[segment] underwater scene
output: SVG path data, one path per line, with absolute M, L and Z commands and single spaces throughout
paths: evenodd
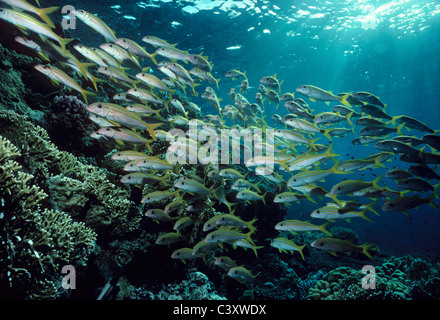
M 328 0 L 294 1 L 243 0 L 180 0 L 110 1 L 0 0 L 0 296 L 2 300 L 228 300 L 240 301 L 371 300 L 440 300 L 440 98 L 440 4 L 434 0 Z M 195 315 L 202 310 L 181 308 L 173 313 Z

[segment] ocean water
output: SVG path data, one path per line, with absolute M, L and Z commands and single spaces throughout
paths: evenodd
M 206 56 L 213 65 L 212 75 L 220 80 L 218 89 L 211 83 L 223 105 L 232 103 L 229 92 L 231 88 L 240 91 L 240 80 L 234 81 L 224 76 L 227 71 L 233 69 L 245 71 L 250 84 L 245 96 L 253 102 L 262 77 L 275 75 L 282 82 L 280 93 L 294 93 L 296 98 L 303 98 L 315 114 L 331 110 L 335 103 L 314 102 L 294 90 L 300 85 L 313 85 L 334 93 L 366 91 L 372 93 L 388 106 L 384 109 L 391 116 L 406 115 L 417 119 L 435 130 L 440 130 L 440 45 L 438 39 L 440 35 L 440 4 L 436 1 L 398 0 L 343 1 L 339 0 L 317 1 L 262 1 L 256 0 L 234 1 L 230 0 L 206 1 L 202 0 L 188 1 L 155 0 L 143 1 L 70 1 L 40 0 L 41 7 L 70 5 L 96 14 L 116 32 L 118 38 L 128 38 L 146 46 L 148 53 L 156 49 L 141 42 L 143 36 L 152 35 L 176 44 L 179 49 Z M 334 224 L 351 229 L 358 235 L 360 244 L 367 242 L 376 244 L 386 256 L 401 256 L 410 255 L 433 261 L 438 261 L 440 250 L 440 211 L 425 204 L 410 210 L 409 214 L 381 211 L 384 199 L 379 199 L 376 206 L 379 216 L 367 213 L 374 223 L 362 219 L 340 220 Z M 339 154 L 340 161 L 363 158 L 379 151 L 372 146 L 352 145 L 352 140 L 359 137 L 360 126 L 355 126 L 355 132 L 342 137 L 332 137 L 332 152 Z M 318 184 L 327 190 L 344 178 L 370 181 L 392 169 L 407 169 L 411 164 L 399 160 L 398 154 L 385 163 L 386 168 L 376 168 L 345 175 L 331 175 Z M 65 35 L 88 47 L 96 47 L 105 42 L 104 38 L 78 20 L 74 29 L 67 30 Z M 318 204 L 306 201 L 289 206 L 285 219 L 309 220 L 320 225 L 326 221 L 310 218 L 310 212 L 329 201 L 317 198 Z M 288 113 L 282 101 L 278 106 L 265 99 L 264 104 L 265 121 L 269 127 L 281 127 L 270 118 L 276 114 L 283 116 Z M 206 83 L 197 88 L 199 97 L 187 96 L 200 106 L 203 114 L 215 114 L 216 110 L 200 97 Z M 378 185 L 396 190 L 396 182 L 383 176 Z M 421 138 L 426 133 L 416 130 L 403 129 L 403 133 Z M 67 16 L 58 11 L 51 15 L 54 21 L 60 21 Z M 272 214 L 259 204 L 259 214 Z M 440 175 L 439 164 L 429 165 Z M 329 141 L 323 137 L 317 142 L 330 145 Z M 163 76 L 153 67 L 153 75 Z M 431 193 L 418 193 L 423 199 Z M 433 202 L 440 207 L 440 200 L 436 197 Z M 322 168 L 330 168 L 330 164 L 323 164 Z M 15 49 L 19 52 L 22 48 L 17 44 Z M 283 174 L 287 181 L 291 174 Z M 424 151 L 432 151 L 427 145 Z M 373 199 L 361 199 L 368 203 Z M 359 106 L 352 107 L 359 112 Z M 432 180 L 432 185 L 440 182 Z
M 204 53 L 214 65 L 212 74 L 217 78 L 221 78 L 217 92 L 218 97 L 229 103 L 229 89 L 233 87 L 239 92 L 240 81 L 232 81 L 224 77 L 226 71 L 235 68 L 246 72 L 250 87 L 247 92 L 247 97 L 254 97 L 261 77 L 276 74 L 278 79 L 283 80 L 281 93 L 294 92 L 297 86 L 305 84 L 314 85 L 334 93 L 366 91 L 378 96 L 387 105 L 386 112 L 392 116 L 401 115 L 412 116 L 435 129 L 440 129 L 440 114 L 438 90 L 440 86 L 440 44 L 436 40 L 440 32 L 440 5 L 434 1 L 352 1 L 129 1 L 125 2 L 115 1 L 100 2 L 76 1 L 68 4 L 97 13 L 121 37 L 127 37 L 139 42 L 144 35 L 154 35 L 173 43 L 178 43 L 178 48 L 194 53 Z M 440 239 L 437 231 L 440 226 L 440 213 L 426 204 L 412 211 L 410 217 L 396 212 L 384 213 L 374 219 L 374 224 L 353 219 L 349 225 L 366 241 L 377 243 L 398 255 L 412 254 L 437 256 L 440 248 Z M 341 161 L 351 157 L 361 158 L 377 151 L 371 146 L 352 146 L 351 142 L 356 136 L 352 134 L 345 137 L 335 138 L 333 150 L 341 155 Z M 70 30 L 71 34 L 90 46 L 102 44 L 102 37 L 92 37 L 88 28 L 79 22 L 77 30 Z M 266 119 L 269 125 L 276 126 L 269 118 L 274 114 L 288 114 L 281 103 L 278 108 L 266 101 L 265 106 Z M 307 217 L 316 205 L 306 202 L 306 210 L 290 208 L 290 217 Z M 307 101 L 315 113 L 330 111 L 330 107 L 323 103 Z M 406 169 L 410 165 L 393 156 L 393 161 L 386 164 L 389 169 L 400 168 Z M 325 187 L 329 189 L 335 183 L 341 181 L 339 177 L 330 176 L 326 181 Z M 393 189 L 395 182 L 383 177 L 381 185 Z M 423 133 L 412 130 L 404 133 L 421 137 Z M 367 182 L 375 177 L 368 173 L 363 177 Z M 387 172 L 376 168 L 373 173 L 382 174 Z M 203 111 L 212 112 L 212 108 L 205 105 Z M 55 1 L 48 1 L 47 5 L 60 5 Z

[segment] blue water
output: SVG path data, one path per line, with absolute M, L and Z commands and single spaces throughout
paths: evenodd
M 141 38 L 146 35 L 152 35 L 178 44 L 178 48 L 196 54 L 203 53 L 213 64 L 213 77 L 221 79 L 217 93 L 223 105 L 232 103 L 229 94 L 230 87 L 239 91 L 240 82 L 225 78 L 224 74 L 231 69 L 245 70 L 250 84 L 246 97 L 253 102 L 261 77 L 275 75 L 282 82 L 281 93 L 290 92 L 307 101 L 314 114 L 330 110 L 335 103 L 312 102 L 294 90 L 299 86 L 307 84 L 319 87 L 334 93 L 366 91 L 378 96 L 387 106 L 385 110 L 391 116 L 406 115 L 416 118 L 436 130 L 440 129 L 440 42 L 440 4 L 436 1 L 399 0 L 389 1 L 344 1 L 340 0 L 318 1 L 161 1 L 157 0 L 135 1 L 92 1 L 76 0 L 68 3 L 78 8 L 98 14 L 116 33 L 118 38 L 129 38 L 143 45 Z M 386 255 L 402 256 L 409 254 L 432 260 L 438 259 L 440 248 L 440 212 L 427 205 L 409 211 L 409 215 L 397 212 L 384 212 L 379 209 L 384 204 L 381 198 L 377 207 L 380 217 L 367 213 L 374 223 L 361 219 L 353 219 L 349 222 L 339 221 L 334 224 L 352 229 L 359 237 L 361 243 L 369 242 L 377 244 Z M 372 146 L 353 146 L 351 141 L 359 136 L 360 127 L 356 127 L 356 134 L 351 133 L 344 137 L 333 137 L 333 152 L 340 154 L 340 160 L 359 159 L 380 151 Z M 285 219 L 311 220 L 314 224 L 323 224 L 324 220 L 312 220 L 309 213 L 329 201 L 317 199 L 318 204 L 302 200 L 300 205 L 292 204 Z M 370 181 L 392 169 L 407 169 L 410 164 L 399 161 L 399 155 L 386 163 L 387 169 L 379 168 L 355 173 L 347 178 Z M 69 30 L 69 35 L 90 47 L 96 47 L 104 42 L 103 36 L 94 33 L 84 23 L 77 21 L 77 29 Z M 271 117 L 275 114 L 284 115 L 288 113 L 281 102 L 278 107 L 266 99 L 264 103 L 267 125 L 276 126 Z M 190 98 L 201 107 L 204 114 L 218 112 L 199 96 Z M 343 179 L 343 175 L 331 175 L 321 185 L 327 190 Z M 397 185 L 393 180 L 383 177 L 379 184 L 395 190 Z M 59 1 L 40 1 L 41 6 L 61 5 Z M 424 133 L 414 130 L 405 130 L 405 134 L 422 137 Z M 54 20 L 63 18 L 58 12 L 53 14 Z M 439 174 L 438 165 L 430 165 Z M 147 51 L 154 52 L 154 48 L 147 45 Z M 318 143 L 329 143 L 322 138 Z M 368 204 L 373 199 L 362 199 Z M 163 76 L 153 68 L 155 75 Z M 434 199 L 435 203 L 440 205 L 440 199 Z M 359 112 L 359 106 L 353 107 Z
M 139 42 L 143 35 L 154 35 L 176 44 L 181 49 L 207 55 L 214 65 L 213 77 L 222 78 L 217 95 L 229 104 L 229 89 L 234 86 L 238 91 L 239 81 L 234 82 L 223 77 L 226 71 L 233 68 L 247 72 L 250 84 L 247 96 L 254 97 L 261 77 L 276 74 L 278 79 L 283 80 L 282 92 L 294 92 L 296 87 L 303 84 L 311 84 L 335 93 L 365 91 L 373 93 L 388 105 L 386 112 L 391 115 L 410 115 L 436 129 L 440 128 L 440 113 L 438 91 L 440 87 L 440 45 L 437 40 L 440 34 L 440 5 L 434 2 L 406 1 L 333 1 L 256 1 L 234 2 L 240 5 L 223 11 L 224 2 L 198 1 L 194 2 L 184 1 L 126 1 L 109 1 L 104 4 L 77 0 L 74 5 L 98 13 L 120 37 L 128 37 Z M 362 242 L 374 242 L 394 254 L 437 255 L 440 248 L 440 237 L 437 231 L 440 226 L 440 213 L 426 205 L 411 211 L 411 217 L 396 212 L 382 213 L 380 217 L 374 217 L 374 224 L 354 219 L 347 225 L 358 233 Z M 372 146 L 352 146 L 350 141 L 356 137 L 352 134 L 335 140 L 333 151 L 341 154 L 343 160 L 353 157 L 360 158 L 376 151 Z M 90 32 L 84 24 L 78 24 L 78 30 L 71 32 L 90 45 L 101 43 L 102 38 L 82 38 Z M 266 120 L 274 113 L 282 115 L 287 113 L 281 104 L 278 109 L 265 101 Z M 331 109 L 326 104 L 308 101 L 316 113 Z M 388 168 L 407 168 L 408 164 L 399 161 L 395 156 L 392 162 L 387 162 Z M 307 202 L 301 216 L 306 218 L 316 206 Z M 329 177 L 326 182 L 327 188 L 340 181 L 340 177 Z M 392 188 L 396 185 L 391 179 L 383 178 L 380 184 Z M 214 110 L 196 97 L 194 101 L 201 104 L 208 114 Z M 367 181 L 375 179 L 368 170 L 363 178 Z M 291 210 L 291 218 L 300 218 L 295 210 Z M 411 130 L 408 134 L 421 136 L 419 131 Z M 386 172 L 375 168 L 374 173 L 381 174 Z

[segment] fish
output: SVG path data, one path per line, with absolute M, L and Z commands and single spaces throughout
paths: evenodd
M 413 174 L 405 170 L 401 169 L 396 169 L 388 171 L 385 175 L 385 177 L 397 180 L 405 179 L 409 178 L 413 176 Z
M 57 84 L 61 83 L 65 85 L 69 88 L 77 91 L 81 93 L 85 102 L 88 103 L 88 97 L 96 94 L 86 90 L 81 87 L 76 80 L 71 77 L 63 71 L 53 66 L 38 64 L 34 68 L 48 77 Z
M 294 101 L 295 98 L 294 93 L 285 93 L 281 95 L 280 96 L 280 100 L 283 101 Z
M 288 111 L 298 116 L 298 117 L 310 120 L 314 120 L 315 118 L 316 117 L 307 110 L 294 101 L 286 101 L 284 105 Z
M 212 65 L 207 59 L 207 57 L 200 55 L 188 55 L 187 54 L 186 59 L 197 68 L 205 72 L 211 72 L 212 70 Z
M 348 220 L 352 218 L 360 217 L 371 222 L 374 222 L 369 218 L 364 214 L 369 210 L 366 208 L 359 212 L 357 211 L 345 210 L 341 214 L 339 211 L 340 207 L 336 205 L 326 205 L 326 206 L 316 209 L 309 215 L 313 218 L 323 219 L 330 220 L 344 219 Z
M 170 90 L 172 89 L 168 88 L 166 84 L 157 77 L 151 74 L 142 72 L 144 73 L 140 73 L 136 74 L 136 78 L 140 79 L 140 80 L 148 85 L 148 86 L 153 87 L 160 90 L 168 92 L 173 92 L 176 90 Z
M 259 275 L 252 275 L 252 273 L 247 269 L 243 267 L 231 267 L 228 272 L 228 276 L 229 276 L 234 279 L 241 283 L 251 283 L 255 281 L 255 278 Z
M 159 38 L 158 37 L 149 35 L 150 36 L 146 36 L 142 37 L 142 41 L 143 41 L 153 46 L 158 47 L 176 47 L 177 45 L 177 43 L 173 44 L 168 43 L 167 41 Z
M 334 164 L 332 168 L 325 170 L 320 169 L 309 171 L 305 171 L 298 173 L 290 178 L 287 182 L 287 187 L 297 187 L 307 185 L 321 180 L 331 174 L 347 174 L 347 172 L 338 169 L 339 163 L 339 158 Z
M 371 136 L 361 136 L 363 137 L 359 137 L 351 141 L 353 142 L 350 142 L 354 145 L 366 145 L 377 142 L 377 141 L 382 140 L 381 137 Z
M 352 114 L 351 117 L 355 117 L 359 118 L 362 117 L 362 114 L 355 111 L 351 108 L 349 108 L 343 105 L 337 105 L 333 107 L 332 110 L 334 113 L 338 113 L 342 116 L 345 116 L 351 113 Z
M 429 179 L 433 179 L 440 180 L 440 175 L 439 175 L 432 169 L 426 165 L 424 164 L 417 164 L 413 165 L 408 168 L 408 172 L 410 175 L 408 178 L 413 175 L 424 178 Z
M 377 97 L 371 93 L 365 92 L 360 91 L 353 94 L 352 97 L 363 102 L 364 104 L 367 103 L 368 103 L 379 106 L 383 108 L 384 108 L 388 105 L 382 103 L 379 97 Z
M 440 136 L 438 136 L 434 134 L 427 134 L 422 137 L 422 140 L 431 147 L 438 151 L 440 151 Z
M 142 70 L 142 68 L 137 58 L 132 55 L 126 50 L 119 46 L 119 45 L 111 43 L 105 43 L 107 44 L 102 44 L 101 43 L 100 48 L 118 61 L 122 64 L 134 69 L 137 69 Z
M 429 191 L 435 191 L 434 186 L 433 186 L 427 182 L 422 179 L 418 178 L 406 178 L 408 179 L 403 179 L 397 182 L 397 188 L 402 189 L 414 191 L 424 192 Z
M 132 40 L 127 38 L 118 38 L 115 43 L 117 44 L 124 49 L 133 54 L 144 58 L 148 58 L 152 60 L 155 65 L 157 65 L 157 61 L 155 59 L 155 53 L 151 54 L 147 52 L 145 48 L 141 47 L 139 44 Z
M 43 22 L 41 22 L 33 17 L 21 11 L 10 9 L 0 8 L 0 19 L 1 19 L 14 25 L 20 29 L 23 30 L 23 29 L 32 31 L 36 33 L 41 36 L 57 41 L 60 45 L 63 52 L 67 52 L 66 49 L 66 45 L 74 39 L 70 38 L 63 38 L 54 33 L 49 25 Z
M 162 125 L 158 123 L 153 124 L 143 121 L 139 115 L 130 111 L 123 107 L 116 104 L 98 102 L 91 104 L 87 107 L 87 110 L 96 114 L 108 120 L 114 121 L 122 125 L 132 128 L 147 130 L 153 140 L 157 140 L 154 131 L 155 130 Z
M 97 69 L 98 72 L 107 76 L 114 80 L 115 82 L 119 84 L 119 82 L 115 80 L 117 80 L 122 81 L 126 83 L 131 86 L 136 86 L 140 81 L 135 78 L 129 74 L 126 73 L 124 68 L 111 66 L 107 66 L 105 67 L 101 67 Z
M 283 193 L 276 194 L 273 201 L 275 202 L 273 203 L 284 203 L 284 204 L 293 202 L 297 202 L 302 199 L 306 198 L 310 200 L 308 201 L 316 202 L 308 196 L 303 194 L 300 194 L 292 192 L 281 192 Z
M 236 261 L 231 259 L 231 258 L 225 256 L 221 256 L 217 258 L 216 259 L 214 262 L 215 265 L 227 271 L 228 271 L 232 268 L 237 266 L 236 263 Z
M 177 191 L 154 191 L 147 194 L 142 198 L 141 203 L 145 203 L 149 204 L 152 203 L 169 199 L 175 197 L 179 198 L 180 196 L 179 194 L 180 190 L 175 190 Z
M 103 36 L 107 41 L 116 43 L 117 39 L 117 38 L 114 31 L 103 21 L 97 16 L 93 14 L 82 9 L 79 9 L 74 11 L 75 16 L 95 31 Z
M 74 49 L 80 53 L 80 54 L 94 63 L 99 65 L 100 66 L 109 66 L 107 62 L 94 50 L 91 48 L 81 45 L 74 45 Z
M 397 136 L 392 138 L 394 140 L 402 142 L 409 144 L 413 146 L 417 146 L 421 144 L 425 144 L 425 142 L 421 139 L 414 136 Z
M 365 244 L 358 246 L 354 244 L 347 240 L 343 240 L 335 238 L 321 238 L 313 241 L 310 245 L 315 248 L 327 251 L 332 255 L 337 256 L 337 253 L 343 253 L 350 254 L 353 252 L 357 252 L 361 253 L 365 255 L 369 258 L 372 259 L 371 255 L 368 251 L 374 244 L 365 243 Z
M 330 193 L 331 194 L 337 195 L 344 194 L 351 194 L 355 192 L 369 187 L 378 188 L 380 187 L 376 184 L 381 180 L 382 176 L 379 176 L 374 180 L 370 182 L 365 182 L 361 180 L 346 180 L 336 184 L 331 188 Z
M 278 222 L 275 226 L 275 230 L 282 231 L 299 232 L 320 231 L 329 235 L 332 236 L 330 232 L 327 230 L 327 226 L 333 222 L 329 221 L 321 225 L 320 226 L 311 224 L 309 221 L 291 220 L 283 220 L 285 221 Z
M 177 249 L 171 254 L 171 258 L 176 259 L 180 259 L 183 263 L 187 263 L 184 261 L 192 259 L 200 258 L 202 257 L 201 255 L 196 253 L 194 254 L 192 248 L 179 248 L 181 249 Z
M 160 222 L 169 222 L 173 221 L 173 217 L 172 219 L 168 214 L 165 214 L 163 209 L 159 209 L 158 208 L 154 209 L 149 209 L 145 212 L 145 216 L 149 218 L 154 220 L 159 223 Z
M 151 141 L 141 136 L 137 133 L 129 129 L 121 128 L 114 128 L 106 127 L 98 130 L 98 133 L 106 137 L 115 139 L 117 141 L 126 142 L 136 144 L 145 144 L 149 150 L 151 153 L 152 151 L 150 144 L 148 143 Z
M 147 184 L 160 183 L 166 186 L 168 185 L 166 181 L 166 180 L 169 176 L 170 175 L 159 176 L 143 172 L 131 172 L 131 173 L 124 175 L 120 180 L 120 182 L 127 184 L 143 185 Z
M 208 243 L 227 243 L 231 244 L 238 240 L 245 239 L 249 241 L 250 243 L 254 244 L 254 243 L 250 236 L 255 232 L 255 229 L 251 230 L 247 233 L 246 234 L 238 232 L 238 231 L 226 228 L 221 228 L 219 229 L 211 232 L 205 237 L 204 241 Z
M 352 121 L 351 123 L 350 117 L 352 116 L 352 112 L 344 116 L 341 115 L 333 112 L 323 112 L 314 116 L 314 123 L 317 124 L 329 124 L 336 123 L 340 122 L 344 120 L 348 122 L 350 126 L 353 126 Z
M 247 80 L 248 78 L 246 76 L 246 71 L 242 72 L 236 69 L 230 69 L 232 70 L 228 70 L 225 74 L 226 79 L 227 78 L 231 78 L 233 80 L 237 79 L 241 77 L 243 77 Z
M 387 114 L 380 108 L 375 105 L 367 104 L 364 105 L 359 108 L 363 112 L 373 117 L 383 119 L 390 120 L 390 122 L 394 125 L 396 125 L 396 119 L 399 117 L 393 117 Z
M 189 216 L 185 216 L 176 221 L 173 227 L 173 229 L 179 232 L 184 229 L 190 226 L 196 222 L 190 217 Z M 181 203 L 184 201 L 180 199 L 177 200 L 173 201 L 172 203 L 177 201 L 177 202 Z M 165 209 L 164 212 L 166 213 L 170 213 Z M 166 208 L 168 207 L 169 206 L 168 204 Z
M 393 128 L 382 126 L 367 126 L 363 128 L 360 132 L 361 137 L 362 136 L 383 136 L 387 135 L 391 133 L 396 133 L 400 135 L 402 135 L 402 131 L 401 131 L 404 125 L 404 123 L 395 128 Z
M 266 192 L 264 195 L 260 195 L 253 191 L 248 189 L 244 190 L 242 190 L 237 193 L 236 197 L 237 199 L 247 201 L 245 202 L 261 200 L 265 206 L 266 204 Z
M 420 150 L 416 149 L 405 143 L 391 139 L 387 140 L 383 140 L 379 142 L 378 142 L 373 146 L 377 149 L 383 150 L 389 152 L 396 153 L 400 153 L 410 155 L 416 155 L 420 153 Z
M 352 94 L 348 93 L 343 96 L 338 96 L 334 95 L 331 91 L 326 91 L 322 89 L 315 86 L 309 85 L 303 85 L 296 88 L 296 92 L 297 92 L 306 96 L 312 101 L 317 101 L 317 100 L 326 102 L 328 105 L 329 101 L 337 101 L 341 103 L 350 108 L 352 106 L 348 103 L 347 98 Z
M 322 133 L 331 141 L 332 139 L 328 132 L 329 132 L 329 129 L 322 129 L 320 128 L 315 124 L 302 119 L 295 118 L 291 118 L 284 122 L 285 125 L 294 129 L 300 130 L 308 132 L 318 132 Z
M 303 250 L 306 246 L 306 244 L 302 245 L 303 246 L 298 246 L 295 242 L 284 237 L 278 237 L 276 238 L 271 240 L 271 241 L 270 245 L 273 247 L 278 249 L 280 253 L 286 252 L 289 251 L 293 254 L 296 251 L 300 253 L 303 259 L 304 260 L 305 260 L 304 253 L 303 255 Z
M 257 250 L 265 247 L 263 246 L 257 246 L 244 239 L 242 239 L 235 241 L 232 245 L 232 246 L 235 250 L 237 247 L 241 247 L 245 249 L 245 252 L 247 249 L 251 249 L 254 253 L 257 258 L 258 258 L 258 255 Z
M 187 240 L 186 239 L 184 236 L 178 233 L 174 232 L 171 232 L 160 235 L 156 240 L 155 243 L 161 245 L 165 245 L 169 246 L 172 244 L 177 243 L 183 241 Z
M 16 9 L 19 9 L 36 14 L 37 15 L 45 22 L 46 22 L 49 27 L 53 29 L 55 28 L 55 24 L 53 22 L 50 18 L 49 15 L 59 9 L 59 6 L 55 6 L 46 8 L 39 8 L 34 6 L 23 0 L 1 0 L 1 2 L 5 3 Z
M 435 196 L 433 193 L 432 195 L 426 198 L 421 198 L 417 195 L 409 196 L 403 196 L 397 197 L 385 202 L 382 207 L 382 210 L 386 212 L 401 212 L 405 213 L 409 210 L 420 206 L 424 204 L 428 204 L 435 209 L 438 210 L 438 206 L 432 202 Z
M 192 179 L 185 177 L 180 177 L 174 184 L 175 187 L 186 192 L 188 192 L 200 194 L 206 194 L 206 195 L 210 193 L 215 192 L 215 190 L 211 190 L 204 185 L 204 183 L 202 183 L 194 179 Z
M 304 138 L 303 136 L 292 130 L 279 129 L 274 131 L 274 136 L 277 137 L 281 138 L 290 142 L 292 142 L 306 144 L 310 145 L 313 149 L 316 149 L 315 144 L 315 142 L 320 139 L 318 138 L 311 140 Z
M 150 157 L 147 159 L 141 160 L 137 160 L 135 164 L 139 169 L 146 170 L 161 170 L 159 171 L 166 170 L 175 170 L 178 166 L 171 164 L 166 160 L 163 160 L 157 157 Z
M 268 76 L 262 77 L 259 82 L 267 86 L 269 89 L 278 90 L 280 91 L 281 89 L 280 87 L 284 80 L 280 82 L 279 81 L 276 77 L 278 76 L 275 74 L 272 76 Z M 268 89 L 266 92 L 269 91 Z
M 173 60 L 184 61 L 182 62 L 188 63 L 188 59 L 186 58 L 189 56 L 189 52 L 183 51 L 174 47 L 159 47 L 155 52 L 155 54 Z
M 405 127 L 418 130 L 423 132 L 427 132 L 431 134 L 436 133 L 436 131 L 432 129 L 422 122 L 414 118 L 407 116 L 404 115 L 395 117 L 396 118 L 396 122 L 399 123 L 404 124 Z
M 333 145 L 333 143 L 324 153 L 320 153 L 316 154 L 313 153 L 299 156 L 294 159 L 290 162 L 288 166 L 290 171 L 300 170 L 311 166 L 324 159 L 331 158 L 339 156 L 339 154 L 333 153 L 331 152 Z

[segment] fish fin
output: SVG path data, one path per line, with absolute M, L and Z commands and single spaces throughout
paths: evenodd
M 369 249 L 374 245 L 373 243 L 367 244 L 369 243 L 364 243 L 366 244 L 361 245 L 362 250 L 361 252 L 369 258 L 372 259 L 372 257 L 370 253 L 369 254 L 368 249 Z
M 351 108 L 351 107 L 350 103 L 346 100 L 350 95 L 351 97 L 351 93 L 348 93 L 344 95 L 338 99 L 341 103 L 350 108 Z
M 350 112 L 349 114 L 347 114 L 345 118 L 346 118 L 346 121 L 351 125 L 349 126 L 353 126 L 353 125 L 350 119 L 353 114 L 354 111 Z
M 330 254 L 336 257 L 338 256 L 336 252 L 329 251 Z
M 86 104 L 88 104 L 88 96 L 96 95 L 97 94 L 83 89 L 81 89 L 81 93 L 83 97 Z
M 403 123 L 399 125 L 396 129 L 397 134 L 402 135 L 403 135 L 405 134 L 401 131 L 404 126 L 405 126 L 406 122 L 403 122 Z M 407 129 L 409 130 L 408 127 Z
M 320 227 L 319 225 L 319 230 L 331 236 L 333 235 L 327 230 L 327 226 L 335 221 L 331 220 L 330 220 L 328 221 L 322 225 Z
M 59 6 L 53 6 L 55 7 L 42 8 L 37 10 L 37 13 L 43 21 L 44 20 L 53 30 L 55 27 L 55 25 L 48 15 L 54 12 L 59 9 Z
M 332 141 L 332 138 L 329 133 L 332 129 L 333 128 L 327 128 L 329 129 L 321 130 L 321 131 L 324 135 L 325 136 L 331 141 Z

